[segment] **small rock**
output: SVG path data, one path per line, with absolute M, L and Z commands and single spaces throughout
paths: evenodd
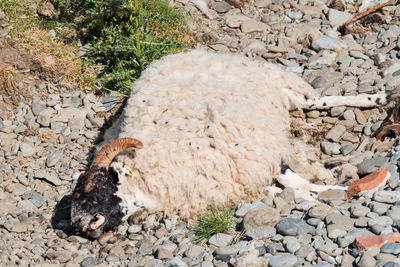
M 233 236 L 227 234 L 219 233 L 214 235 L 209 239 L 208 243 L 211 245 L 215 245 L 213 246 L 220 247 L 227 246 L 232 242 L 233 238 Z
M 267 31 L 267 26 L 265 23 L 256 21 L 257 20 L 245 20 L 247 21 L 243 21 L 240 26 L 243 33 L 247 34 L 255 32 L 264 32 L 266 29 Z
M 296 256 L 292 255 L 276 255 L 270 257 L 269 266 L 272 267 L 290 267 L 295 265 L 297 261 L 298 260 Z
M 330 23 L 332 26 L 341 25 L 345 22 L 353 17 L 353 15 L 347 12 L 344 12 L 331 8 L 328 11 L 328 19 Z
M 326 134 L 326 139 L 327 139 L 334 142 L 338 142 L 343 134 L 346 132 L 346 128 L 342 125 L 338 124 L 328 131 L 327 136 Z
M 341 146 L 339 144 L 330 142 L 321 142 L 321 148 L 324 153 L 328 155 L 338 154 L 342 153 L 340 152 Z
M 169 260 L 173 259 L 173 253 L 167 249 L 162 246 L 161 246 L 157 249 L 156 254 L 156 258 L 162 260 Z
M 70 261 L 72 257 L 72 252 L 71 252 L 67 250 L 58 250 L 60 251 L 47 252 L 46 255 L 50 260 L 59 261 L 60 263 L 64 263 Z
M 381 253 L 385 253 L 397 255 L 400 254 L 400 243 L 387 243 L 383 245 L 380 250 Z
M 373 194 L 373 200 L 379 202 L 383 203 L 387 203 L 392 204 L 398 201 L 400 201 L 400 191 L 392 191 L 380 190 L 382 191 L 378 191 Z
M 276 234 L 276 230 L 274 227 L 266 226 L 258 226 L 260 227 L 251 228 L 251 229 L 246 231 L 246 236 L 247 236 L 255 240 L 261 240 L 272 237 L 273 236 Z
M 227 12 L 232 8 L 231 5 L 224 1 L 219 1 L 221 2 L 216 2 L 214 5 L 214 9 L 219 13 L 225 13 Z
M 23 157 L 29 157 L 35 155 L 37 151 L 36 147 L 28 143 L 22 142 L 21 144 L 20 142 L 19 148 L 21 152 Z
M 47 167 L 52 167 L 56 165 L 57 163 L 61 158 L 61 153 L 59 151 L 55 151 L 55 152 L 49 154 L 46 160 L 46 163 Z
M 345 200 L 346 198 L 346 191 L 337 189 L 331 189 L 333 190 L 329 190 L 321 192 L 318 196 L 318 200 L 322 201 L 320 202 L 329 203 L 330 201 L 341 200 Z
M 346 44 L 338 40 L 337 40 L 324 35 L 319 37 L 313 41 L 311 46 L 314 50 L 318 51 L 323 50 L 337 50 L 346 48 L 347 46 Z
M 358 169 L 358 174 L 361 175 L 365 175 L 373 172 L 379 169 L 390 160 L 389 159 L 388 157 L 376 157 L 368 160 L 365 160 L 359 164 Z
M 376 259 L 375 261 L 374 257 L 367 253 L 364 253 L 357 265 L 360 267 L 375 267 L 376 263 Z
M 246 16 L 240 15 L 227 15 L 226 18 L 226 23 L 228 27 L 232 28 L 236 28 L 240 27 L 241 24 L 245 21 L 251 20 L 250 19 L 250 18 Z
M 34 191 L 26 191 L 23 196 L 22 199 L 27 200 L 29 200 L 32 204 L 38 208 L 39 208 L 43 205 L 44 201 L 43 197 L 38 193 Z
M 12 222 L 8 223 L 5 223 L 4 226 L 7 230 L 11 232 L 22 233 L 27 231 L 28 227 L 27 223 L 23 222 Z
M 245 216 L 243 222 L 244 228 L 247 230 L 258 227 L 259 226 L 273 226 L 279 221 L 280 217 L 279 211 L 275 210 L 277 209 L 270 208 L 266 206 L 260 206 L 249 211 Z
M 193 258 L 199 258 L 201 255 L 205 250 L 205 248 L 203 246 L 193 245 L 185 252 L 186 257 Z
M 304 221 L 300 219 L 292 218 L 288 217 L 288 218 L 281 219 L 276 226 L 277 232 L 283 235 L 298 236 L 296 235 L 302 234 L 306 234 L 314 230 L 314 228 L 309 225 Z

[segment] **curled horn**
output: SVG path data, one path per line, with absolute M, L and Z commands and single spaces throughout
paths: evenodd
M 108 168 L 114 157 L 124 150 L 130 147 L 134 147 L 139 149 L 143 147 L 143 144 L 139 140 L 132 138 L 121 138 L 112 141 L 106 145 L 98 152 L 93 161 L 91 165 L 91 167 L 97 166 L 101 167 Z

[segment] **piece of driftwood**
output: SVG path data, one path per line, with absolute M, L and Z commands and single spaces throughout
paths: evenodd
M 339 31 L 342 32 L 349 24 L 358 20 L 380 9 L 390 4 L 395 3 L 400 0 L 390 0 L 386 2 L 379 5 L 375 6 L 370 9 L 365 11 L 358 14 L 354 17 L 352 19 L 348 20 L 339 27 Z

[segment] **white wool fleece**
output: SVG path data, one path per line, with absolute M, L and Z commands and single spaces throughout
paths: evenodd
M 316 97 L 314 90 L 296 74 L 288 73 L 269 63 L 252 60 L 242 56 L 230 54 L 220 54 L 204 50 L 194 50 L 187 53 L 171 55 L 154 62 L 150 66 L 133 85 L 129 99 L 123 113 L 113 127 L 106 132 L 106 142 L 115 138 L 130 137 L 136 138 L 143 142 L 143 148 L 137 151 L 130 167 L 135 171 L 135 185 L 147 195 L 155 200 L 158 209 L 170 214 L 179 214 L 183 217 L 193 216 L 206 209 L 208 205 L 226 205 L 243 199 L 251 200 L 260 196 L 275 177 L 280 174 L 280 165 L 283 160 L 294 170 L 303 174 L 307 172 L 307 151 L 302 151 L 301 160 L 295 151 L 298 145 L 293 145 L 289 140 L 290 120 L 288 111 L 305 103 L 307 99 Z M 305 178 L 315 178 L 315 172 L 310 172 Z

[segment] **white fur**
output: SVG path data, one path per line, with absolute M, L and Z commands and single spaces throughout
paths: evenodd
M 316 161 L 315 148 L 291 138 L 289 109 L 325 107 L 312 87 L 295 74 L 285 72 L 275 65 L 262 61 L 255 61 L 242 56 L 230 54 L 219 54 L 203 50 L 194 50 L 187 53 L 171 55 L 153 63 L 132 86 L 131 94 L 122 115 L 106 133 L 106 142 L 119 137 L 132 137 L 141 140 L 144 145 L 136 154 L 129 165 L 136 173 L 135 180 L 129 180 L 120 186 L 121 194 L 126 200 L 134 202 L 133 209 L 142 204 L 147 208 L 162 210 L 169 214 L 179 214 L 184 217 L 195 215 L 210 205 L 224 205 L 236 202 L 242 199 L 253 200 L 264 194 L 265 187 L 271 184 L 272 180 L 280 175 L 280 165 L 282 161 L 288 164 L 294 171 L 307 179 L 331 180 L 332 174 Z M 352 104 L 347 100 L 343 103 L 335 97 L 327 106 Z M 370 105 L 376 103 L 368 99 L 363 103 Z M 311 190 L 318 191 L 319 187 L 311 186 Z

